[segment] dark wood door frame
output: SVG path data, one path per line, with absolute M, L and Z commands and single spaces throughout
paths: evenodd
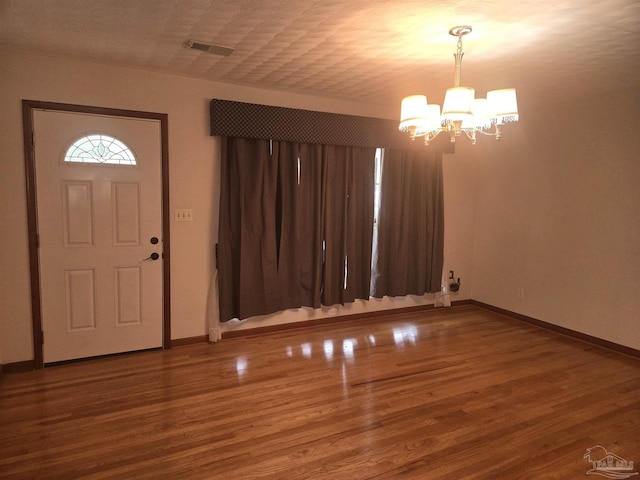
M 170 231 L 169 186 L 168 129 L 168 114 L 89 106 L 29 100 L 22 100 L 23 134 L 27 203 L 31 301 L 33 330 L 34 368 L 44 367 L 43 352 L 43 341 L 39 259 L 38 250 L 38 232 L 34 130 L 33 110 L 46 110 L 156 120 L 160 121 L 161 140 L 162 225 L 163 247 L 163 348 L 171 348 L 170 270 Z

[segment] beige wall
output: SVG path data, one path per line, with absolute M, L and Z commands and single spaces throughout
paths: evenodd
M 169 114 L 170 208 L 193 208 L 194 222 L 171 224 L 172 248 L 172 335 L 174 339 L 205 335 L 207 331 L 206 315 L 209 284 L 213 268 L 213 246 L 217 237 L 218 165 L 217 139 L 208 136 L 208 103 L 211 98 L 218 98 L 350 114 L 394 118 L 397 110 L 272 91 L 267 91 L 131 69 L 0 50 L 0 141 L 3 147 L 0 165 L 2 230 L 0 255 L 2 276 L 0 287 L 0 363 L 9 363 L 33 359 L 21 115 L 21 99 L 27 99 L 159 112 Z M 445 169 L 445 201 L 457 207 L 447 213 L 446 262 L 456 267 L 456 274 L 463 277 L 463 288 L 457 298 L 469 298 L 471 282 L 472 199 L 469 184 L 472 179 L 462 158 L 458 163 L 450 163 Z M 228 326 L 232 328 L 241 328 L 374 310 L 432 303 L 432 297 L 426 296 L 356 303 L 345 307 L 293 311 Z
M 640 191 L 640 134 L 639 95 L 634 91 L 603 93 L 596 97 L 566 104 L 520 105 L 523 118 L 516 127 L 511 127 L 498 148 L 483 144 L 475 153 L 479 168 L 473 260 L 473 299 L 500 307 L 636 349 L 640 349 Z M 524 289 L 524 298 L 518 298 L 518 288 Z

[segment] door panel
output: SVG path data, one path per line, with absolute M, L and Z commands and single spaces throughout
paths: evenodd
M 119 246 L 136 245 L 140 244 L 140 183 L 123 183 L 117 182 L 112 184 L 112 209 L 114 244 Z
M 65 270 L 65 283 L 66 317 L 67 331 L 72 332 L 84 330 L 94 330 L 96 326 L 95 297 L 95 269 L 85 269 L 81 270 Z
M 61 189 L 63 195 L 62 218 L 63 223 L 62 227 L 64 235 L 64 243 L 65 247 L 93 246 L 93 208 L 92 203 L 93 199 L 92 182 L 68 181 L 63 180 Z
M 152 237 L 162 238 L 162 214 L 160 125 L 158 121 L 53 111 L 34 110 L 36 177 L 42 323 L 44 334 L 44 363 L 158 347 L 162 346 L 162 244 L 154 245 L 149 242 Z M 63 162 L 64 154 L 72 142 L 85 135 L 101 133 L 118 139 L 131 149 L 136 159 L 136 165 Z M 101 156 L 110 146 L 99 145 Z M 157 260 L 148 259 L 153 252 L 160 254 Z

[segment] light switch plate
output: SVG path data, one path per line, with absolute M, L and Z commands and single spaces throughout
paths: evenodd
M 193 221 L 193 210 L 191 209 L 175 209 L 175 220 L 178 222 L 183 222 L 187 221 L 189 222 Z

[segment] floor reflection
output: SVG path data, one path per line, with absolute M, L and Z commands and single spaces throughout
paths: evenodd
M 325 357 L 327 361 L 332 361 L 333 359 L 333 354 L 334 350 L 333 341 L 331 340 L 325 340 L 324 343 L 324 351 Z
M 415 345 L 418 339 L 418 331 L 416 326 L 412 325 L 406 325 L 401 327 L 393 328 L 393 335 L 394 341 L 396 345 L 404 347 L 406 342 L 410 344 Z
M 405 324 L 391 328 L 388 335 L 383 335 L 365 334 L 360 338 L 352 337 L 341 339 L 323 339 L 320 343 L 316 342 L 306 342 L 299 345 L 299 347 L 291 346 L 287 346 L 285 350 L 287 357 L 292 358 L 299 356 L 306 359 L 310 359 L 313 357 L 314 343 L 317 343 L 317 351 L 322 351 L 327 362 L 332 362 L 340 353 L 340 349 L 336 351 L 336 345 L 341 345 L 341 349 L 342 357 L 352 363 L 356 358 L 358 348 L 363 349 L 374 348 L 380 345 L 392 343 L 400 348 L 404 348 L 408 346 L 415 346 L 419 339 L 419 332 L 417 326 L 410 324 Z
M 359 350 L 362 354 L 371 353 L 371 349 L 393 346 L 398 349 L 416 347 L 420 335 L 417 325 L 406 323 L 393 326 L 385 332 L 376 334 L 366 333 L 356 337 L 349 336 L 345 338 L 326 338 L 306 341 L 297 345 L 288 345 L 283 349 L 287 358 L 295 360 L 314 360 L 314 351 L 321 360 L 323 355 L 327 366 L 331 368 L 337 367 L 341 368 L 341 373 L 344 386 L 348 383 L 347 377 L 350 368 L 356 365 Z M 246 376 L 248 369 L 248 361 L 247 356 L 239 356 L 236 361 L 236 369 L 239 381 Z M 336 366 L 334 362 L 339 362 Z
M 348 338 L 343 340 L 343 351 L 344 355 L 347 359 L 352 361 L 353 360 L 355 348 L 356 348 L 358 343 L 357 339 L 352 338 Z
M 242 356 L 237 358 L 236 363 L 236 369 L 238 376 L 239 380 L 243 378 L 247 371 L 248 364 L 246 356 Z

